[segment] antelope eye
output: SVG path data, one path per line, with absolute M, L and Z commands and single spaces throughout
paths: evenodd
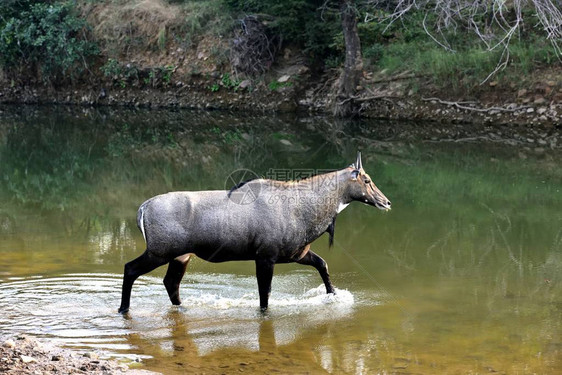
M 372 181 L 370 179 L 366 179 L 363 181 L 367 184 L 368 184 Z

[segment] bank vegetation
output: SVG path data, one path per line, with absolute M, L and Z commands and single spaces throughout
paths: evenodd
M 229 0 L 82 0 L 72 1 L 46 0 L 7 0 L 0 4 L 0 80 L 5 84 L 0 96 L 2 102 L 62 102 L 92 104 L 159 105 L 210 108 L 250 108 L 266 110 L 305 110 L 326 112 L 343 117 L 370 115 L 382 117 L 415 117 L 419 111 L 422 118 L 439 117 L 446 113 L 445 119 L 463 121 L 472 119 L 493 120 L 497 114 L 519 116 L 520 121 L 556 122 L 562 91 L 560 80 L 560 44 L 562 17 L 559 4 L 550 0 L 478 1 L 454 0 L 327 0 L 251 1 Z

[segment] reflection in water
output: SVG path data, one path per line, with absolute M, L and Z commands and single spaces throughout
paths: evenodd
M 146 360 L 160 362 L 154 358 L 177 356 L 179 351 L 191 358 L 202 357 L 201 364 L 205 363 L 205 357 L 216 357 L 221 351 L 240 350 L 268 353 L 275 352 L 277 345 L 291 345 L 306 331 L 335 320 L 345 321 L 353 314 L 354 298 L 349 291 L 337 290 L 337 296 L 326 296 L 323 285 L 310 289 L 301 295 L 289 291 L 291 285 L 298 284 L 307 288 L 312 271 L 278 276 L 277 287 L 281 290 L 271 302 L 274 312 L 265 317 L 259 312 L 254 278 L 225 274 L 192 274 L 187 277 L 183 307 L 168 307 L 159 278 L 143 277 L 139 281 L 135 311 L 124 318 L 115 312 L 114 300 L 119 291 L 120 275 L 102 274 L 73 274 L 47 278 L 34 278 L 0 283 L 0 309 L 4 312 L 0 320 L 0 324 L 6 332 L 26 332 L 82 351 L 100 349 L 107 356 Z
M 500 132 L 516 145 L 524 138 L 513 129 L 471 129 L 458 125 L 445 126 L 372 122 L 339 123 L 321 118 L 282 118 L 270 116 L 242 116 L 221 112 L 203 112 L 70 109 L 62 107 L 4 109 L 0 124 L 0 331 L 8 333 L 24 332 L 81 350 L 100 349 L 108 356 L 141 359 L 144 367 L 165 372 L 250 373 L 396 373 L 562 373 L 562 174 L 559 149 L 528 149 L 486 144 L 439 143 L 440 137 L 447 139 Z M 362 149 L 365 168 L 394 203 L 388 214 L 355 203 L 339 215 L 334 249 L 330 250 L 324 237 L 311 246 L 326 259 L 335 285 L 340 288 L 336 298 L 325 296 L 317 271 L 298 265 L 280 265 L 275 269 L 270 312 L 264 317 L 259 312 L 254 266 L 251 262 L 210 263 L 193 260 L 181 286 L 183 307 L 171 307 L 162 282 L 163 268 L 135 282 L 130 316 L 117 315 L 123 264 L 139 255 L 145 245 L 134 220 L 138 205 L 151 196 L 173 190 L 221 189 L 231 171 L 246 167 L 265 177 L 271 168 L 300 170 L 340 168 L 352 162 L 357 148 Z
M 131 234 L 128 221 L 122 220 L 118 223 L 118 227 L 112 231 L 106 231 L 92 232 L 89 236 L 89 250 L 96 258 L 96 263 L 103 263 L 103 259 L 111 252 L 118 251 L 121 253 L 126 249 L 134 248 L 136 244 Z

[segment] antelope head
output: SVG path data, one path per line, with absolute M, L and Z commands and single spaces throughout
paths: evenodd
M 350 178 L 348 192 L 350 200 L 358 201 L 378 208 L 387 211 L 391 209 L 391 203 L 375 184 L 370 177 L 364 170 L 362 166 L 361 153 L 358 151 L 356 162 L 350 166 Z

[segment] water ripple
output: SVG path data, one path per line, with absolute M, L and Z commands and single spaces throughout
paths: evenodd
M 122 275 L 93 273 L 89 274 L 69 274 L 52 277 L 36 277 L 0 282 L 0 328 L 3 332 L 16 334 L 23 333 L 51 340 L 62 345 L 83 351 L 99 350 L 109 357 L 134 358 L 139 349 L 137 339 L 159 340 L 163 349 L 169 346 L 169 339 L 181 331 L 188 335 L 202 353 L 226 346 L 245 346 L 251 349 L 256 345 L 260 322 L 264 318 L 259 312 L 259 301 L 255 277 L 229 274 L 201 274 L 193 273 L 186 275 L 181 290 L 183 307 L 171 307 L 160 278 L 142 276 L 134 285 L 131 304 L 131 312 L 126 318 L 115 312 L 119 303 Z M 324 286 L 310 287 L 311 274 L 296 272 L 288 275 L 279 275 L 274 278 L 269 317 L 276 320 L 281 341 L 291 341 L 305 325 L 313 326 L 319 322 L 342 318 L 350 315 L 356 302 L 353 294 L 345 290 L 336 290 L 336 295 L 326 295 Z

